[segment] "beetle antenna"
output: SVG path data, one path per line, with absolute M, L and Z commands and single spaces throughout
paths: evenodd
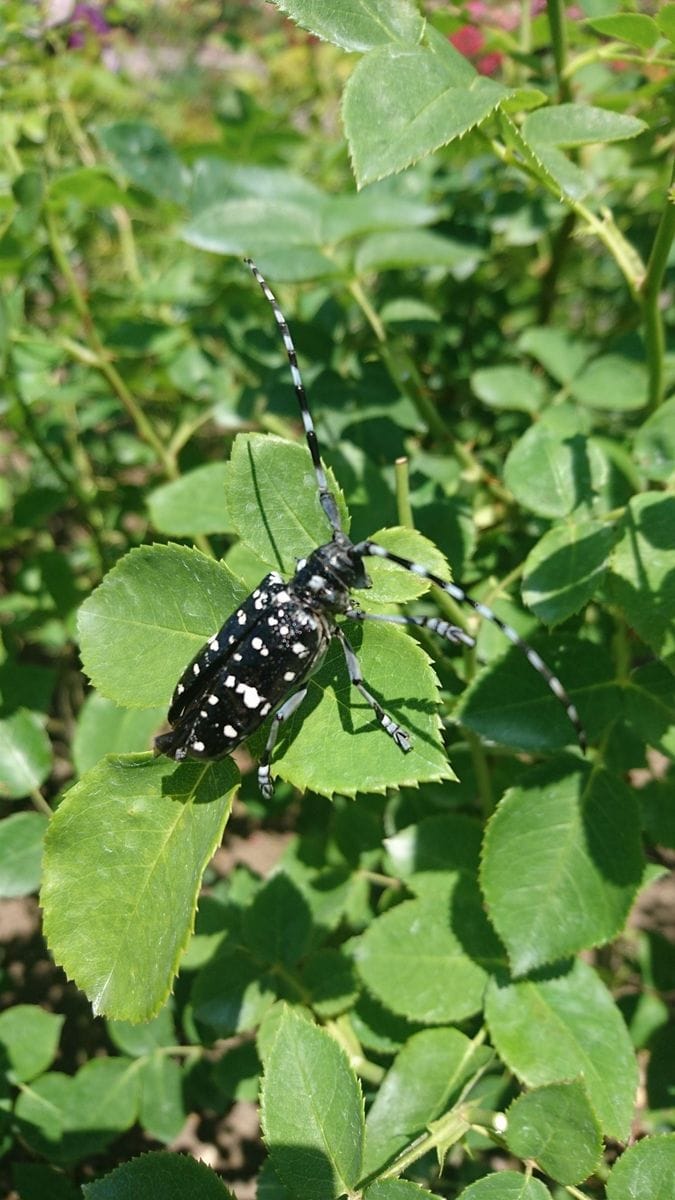
M 260 271 L 250 258 L 244 260 L 251 271 L 271 307 L 282 338 L 289 362 L 293 384 L 300 409 L 305 435 L 315 472 L 319 492 L 320 502 L 334 534 L 343 531 L 335 497 L 329 488 L 325 471 L 322 463 L 318 440 L 315 428 L 298 364 L 296 350 L 285 318 L 272 291 Z

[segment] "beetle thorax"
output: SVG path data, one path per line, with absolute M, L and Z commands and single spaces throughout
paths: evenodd
M 305 560 L 300 560 L 292 582 L 293 590 L 310 607 L 325 611 L 346 612 L 350 606 L 350 589 L 355 588 L 366 588 L 371 586 L 360 555 L 356 553 L 353 543 L 345 534 L 340 533 L 330 542 L 318 548 Z

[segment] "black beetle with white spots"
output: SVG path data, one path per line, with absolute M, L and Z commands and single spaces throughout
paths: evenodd
M 562 684 L 533 649 L 489 608 L 471 598 L 461 587 L 367 539 L 354 543 L 342 529 L 337 503 L 329 489 L 290 331 L 274 296 L 255 264 L 246 261 L 271 306 L 286 349 L 322 507 L 331 530 L 331 539 L 298 563 L 293 578 L 285 582 L 278 573 L 270 573 L 196 655 L 177 683 L 167 717 L 172 730 L 155 738 L 155 750 L 174 759 L 216 760 L 232 751 L 273 713 L 269 735 L 258 769 L 259 788 L 267 800 L 273 796 L 270 762 L 280 725 L 296 711 L 306 696 L 309 677 L 317 670 L 333 637 L 342 645 L 350 682 L 371 708 L 378 723 L 404 753 L 411 749 L 411 737 L 381 706 L 363 681 L 358 659 L 337 616 L 357 621 L 375 620 L 427 629 L 450 642 L 473 646 L 475 640 L 463 630 L 438 617 L 364 613 L 350 593 L 371 586 L 363 560 L 369 557 L 384 558 L 438 586 L 456 601 L 470 606 L 481 616 L 499 627 L 506 637 L 521 650 L 564 708 L 583 750 L 586 745 L 585 733 L 576 709 Z

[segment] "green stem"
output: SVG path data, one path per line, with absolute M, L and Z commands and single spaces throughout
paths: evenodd
M 395 484 L 398 520 L 400 525 L 410 529 L 414 529 L 414 520 L 410 501 L 409 480 L 409 466 L 407 457 L 400 457 L 395 460 L 394 468 L 395 474 Z
M 566 257 L 570 248 L 577 218 L 575 212 L 571 211 L 566 213 L 553 238 L 549 263 L 541 278 L 539 289 L 538 318 L 538 324 L 547 324 L 550 318 L 555 303 L 557 283 Z
M 470 1077 L 463 1088 L 459 1099 L 454 1106 L 439 1118 L 428 1124 L 427 1132 L 413 1139 L 386 1170 L 378 1174 L 377 1179 L 397 1178 L 416 1161 L 431 1150 L 436 1150 L 443 1158 L 451 1146 L 461 1139 L 470 1128 L 476 1108 L 474 1104 L 465 1102 L 467 1096 L 486 1071 L 492 1060 L 486 1060 Z M 483 1026 L 472 1040 L 464 1055 L 464 1062 L 468 1062 L 476 1047 L 480 1046 L 486 1039 L 487 1032 Z M 372 1181 L 372 1176 L 360 1182 L 361 1187 Z
M 40 812 L 50 818 L 52 817 L 53 813 L 49 805 L 38 789 L 34 789 L 30 794 L 34 807 Z
M 383 344 L 386 340 L 386 333 L 383 325 L 378 315 L 372 306 L 361 286 L 359 281 L 355 279 L 350 282 L 349 286 L 349 290 L 366 317 L 378 340 Z
M 613 638 L 613 648 L 616 667 L 616 679 L 618 683 L 628 684 L 631 667 L 631 658 L 628 631 L 626 624 L 623 618 L 617 615 L 615 622 L 615 630 Z
M 662 282 L 675 232 L 675 196 L 673 189 L 675 178 L 675 167 L 674 163 L 665 204 L 654 239 L 642 287 L 642 301 L 648 371 L 648 406 L 653 412 L 663 401 L 665 341 L 663 318 L 659 302 Z
M 637 63 L 642 66 L 662 65 L 673 68 L 673 58 L 664 57 L 648 54 L 640 54 L 627 51 L 624 43 L 616 41 L 595 46 L 571 59 L 567 64 L 564 74 L 567 81 L 580 70 L 599 61 L 612 60 L 620 57 L 621 61 Z
M 531 0 L 521 0 L 520 11 L 519 40 L 519 49 L 522 55 L 530 55 L 532 47 L 532 9 Z
M 371 1062 L 364 1056 L 361 1046 L 348 1021 L 343 1016 L 336 1019 L 327 1021 L 325 1025 L 326 1029 L 347 1054 L 350 1064 L 359 1076 L 376 1085 L 382 1082 L 385 1072 L 384 1068 Z
M 433 1130 L 418 1137 L 400 1154 L 390 1166 L 379 1174 L 378 1179 L 397 1178 L 424 1155 L 442 1146 L 445 1153 L 467 1133 L 471 1126 L 462 1107 L 448 1113 L 441 1119 L 433 1122 Z
M 168 478 L 172 480 L 178 478 L 179 474 L 175 460 L 169 453 L 116 369 L 109 359 L 94 324 L 89 305 L 76 277 L 64 246 L 52 212 L 46 207 L 46 223 L 50 244 L 54 258 L 67 284 L 73 305 L 81 319 L 87 343 L 93 357 L 92 362 L 104 377 L 131 419 L 140 437 L 152 447 Z
M 483 483 L 495 497 L 510 505 L 513 501 L 510 493 L 482 465 L 469 448 L 452 437 L 429 396 L 415 364 L 410 356 L 400 348 L 395 355 L 386 342 L 386 334 L 382 324 L 357 280 L 348 285 L 350 291 L 363 311 L 381 344 L 381 355 L 383 363 L 400 393 L 411 400 L 430 431 L 436 438 L 452 445 L 453 452 L 465 471 L 469 472 L 474 479 Z
M 463 726 L 463 732 L 469 748 L 476 778 L 476 782 L 481 805 L 482 814 L 485 820 L 491 816 L 495 807 L 494 792 L 485 749 L 479 738 L 474 732 Z
M 572 98 L 570 85 L 565 73 L 567 64 L 568 52 L 566 18 L 565 7 L 561 0 L 547 0 L 547 11 L 551 36 L 555 67 L 558 85 L 558 103 L 568 103 Z
M 516 157 L 508 147 L 492 138 L 491 144 L 493 151 L 502 162 L 514 166 L 547 190 L 581 218 L 609 251 L 623 274 L 633 298 L 638 300 L 646 269 L 638 253 L 618 229 L 609 210 L 604 210 L 601 218 L 592 212 L 586 205 L 561 191 L 558 184 L 537 166 L 531 151 L 517 129 L 504 113 L 500 118 L 514 133 L 520 157 Z
M 122 254 L 122 260 L 126 273 L 133 284 L 140 285 L 142 281 L 137 255 L 131 220 L 127 211 L 121 204 L 111 205 L 111 213 L 117 226 Z M 59 96 L 58 104 L 65 125 L 77 149 L 80 159 L 86 167 L 98 166 L 98 160 L 87 135 L 81 124 L 75 108 L 68 96 Z
M 101 513 L 97 505 L 91 502 L 93 497 L 88 496 L 81 486 L 78 478 L 65 471 L 57 455 L 53 452 L 44 439 L 30 407 L 25 401 L 17 386 L 16 397 L 26 425 L 34 445 L 66 489 L 74 498 L 83 520 L 90 532 L 98 561 L 98 566 L 101 576 L 105 574 L 107 562 L 107 551 L 102 538 L 103 522 Z

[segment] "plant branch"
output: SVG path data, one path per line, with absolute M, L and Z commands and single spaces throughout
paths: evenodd
M 659 301 L 662 282 L 675 232 L 675 163 L 666 197 L 666 201 L 655 236 L 642 285 L 642 302 L 648 370 L 648 405 L 651 411 L 658 407 L 663 400 L 665 343 L 663 319 Z
M 140 437 L 151 446 L 169 479 L 176 479 L 179 475 L 175 460 L 168 451 L 109 358 L 96 329 L 88 303 L 76 277 L 64 246 L 52 211 L 46 207 L 46 223 L 50 244 L 54 258 L 67 284 L 73 305 L 81 319 L 86 341 L 92 356 L 90 362 L 104 377 L 132 421 Z
M 551 35 L 554 59 L 558 85 L 558 103 L 568 103 L 572 97 L 570 85 L 566 73 L 568 50 L 565 5 L 559 0 L 547 0 L 547 11 Z

